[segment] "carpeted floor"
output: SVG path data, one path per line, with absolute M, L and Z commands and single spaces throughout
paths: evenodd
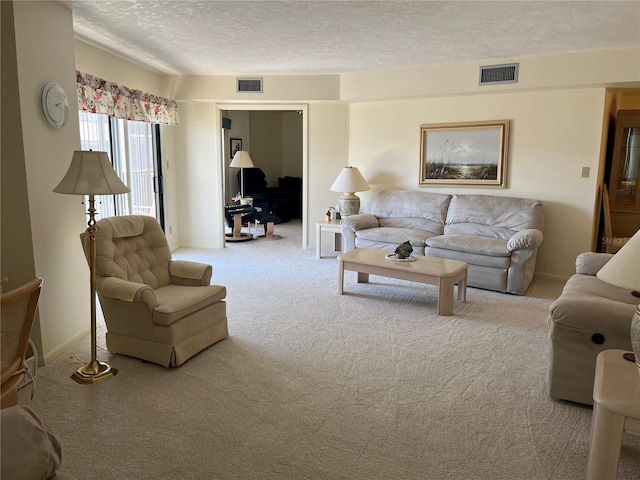
M 520 297 L 469 288 L 466 305 L 455 300 L 453 317 L 436 316 L 437 288 L 374 276 L 371 284 L 356 284 L 354 272 L 347 272 L 344 296 L 336 295 L 336 258 L 315 259 L 314 250 L 302 250 L 300 221 L 275 226 L 283 240 L 235 243 L 222 250 L 180 249 L 173 257 L 214 264 L 214 283 L 226 284 L 230 337 L 197 355 L 178 369 L 168 369 L 101 350 L 99 356 L 120 370 L 116 378 L 96 385 L 78 385 L 68 377 L 78 366 L 69 357 L 88 358 L 89 338 L 67 354 L 37 371 L 36 399 L 29 401 L 24 388 L 20 399 L 31 405 L 60 438 L 63 448 L 63 470 L 79 479 L 406 480 L 430 479 L 581 480 L 585 478 L 590 436 L 591 408 L 548 399 L 545 389 L 548 352 L 547 307 L 560 294 L 562 282 L 537 278 L 526 296 Z M 620 480 L 640 479 L 640 440 L 626 434 L 620 462 Z M 102 325 L 99 345 L 104 346 Z

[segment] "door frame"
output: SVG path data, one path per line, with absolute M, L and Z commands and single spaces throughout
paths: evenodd
M 247 111 L 254 110 L 267 111 L 271 110 L 276 111 L 286 111 L 297 110 L 301 112 L 302 116 L 302 169 L 303 173 L 302 184 L 302 248 L 307 249 L 308 205 L 308 104 L 284 104 L 278 103 L 274 104 L 236 103 L 220 103 L 216 105 L 216 117 L 218 141 L 220 148 L 221 167 L 220 175 L 222 179 L 225 179 L 225 163 L 226 159 L 224 155 L 225 149 L 224 140 L 221 126 L 222 124 L 222 112 L 231 110 L 236 111 Z M 222 201 L 222 205 L 225 205 L 226 192 L 225 191 L 225 181 L 223 183 L 220 194 Z M 222 245 L 225 245 L 224 238 L 224 228 L 222 231 Z

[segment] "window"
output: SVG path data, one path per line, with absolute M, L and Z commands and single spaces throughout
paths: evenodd
M 101 217 L 119 215 L 149 215 L 155 217 L 164 228 L 164 221 L 162 207 L 163 203 L 161 187 L 159 139 L 159 126 L 151 123 L 112 118 L 104 114 L 97 114 L 79 111 L 81 146 L 83 150 L 107 151 L 116 172 L 121 179 L 132 191 L 127 195 L 96 196 L 97 209 Z

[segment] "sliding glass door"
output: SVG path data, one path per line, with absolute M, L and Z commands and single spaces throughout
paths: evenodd
M 105 151 L 109 156 L 115 170 L 121 179 L 131 190 L 130 194 L 122 195 L 96 197 L 96 207 L 101 217 L 120 215 L 147 215 L 155 217 L 164 228 L 163 200 L 160 151 L 159 144 L 159 126 L 151 123 L 111 118 L 103 114 L 95 114 L 79 111 L 81 146 L 83 150 Z

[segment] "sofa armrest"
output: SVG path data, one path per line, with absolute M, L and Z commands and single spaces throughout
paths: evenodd
M 534 249 L 539 247 L 543 241 L 543 235 L 541 231 L 536 229 L 525 229 L 514 234 L 508 241 L 507 246 L 508 250 L 512 252 L 516 250 L 529 249 Z
M 578 255 L 576 259 L 576 273 L 579 274 L 590 275 L 595 276 L 598 271 L 612 258 L 614 254 L 589 252 L 585 252 Z
M 355 249 L 356 232 L 359 230 L 378 227 L 379 223 L 378 218 L 373 215 L 367 214 L 356 214 L 358 215 L 353 215 L 342 218 L 341 225 L 341 231 L 343 238 L 344 253 Z
M 213 270 L 211 265 L 197 262 L 178 260 L 171 260 L 169 263 L 169 271 L 171 278 L 171 283 L 179 285 L 194 286 L 202 286 L 209 285 L 211 281 Z
M 149 309 L 153 309 L 157 307 L 157 301 L 153 289 L 149 286 L 145 284 L 123 280 L 116 277 L 108 277 L 102 279 L 98 278 L 97 290 L 100 295 L 106 298 L 124 301 L 129 303 L 140 302 L 146 304 Z
M 356 231 L 365 229 L 370 228 L 374 228 L 379 227 L 379 222 L 377 217 L 373 215 L 369 214 L 359 214 L 355 215 L 351 215 L 343 218 L 341 223 L 343 228 L 345 227 L 355 232 Z

